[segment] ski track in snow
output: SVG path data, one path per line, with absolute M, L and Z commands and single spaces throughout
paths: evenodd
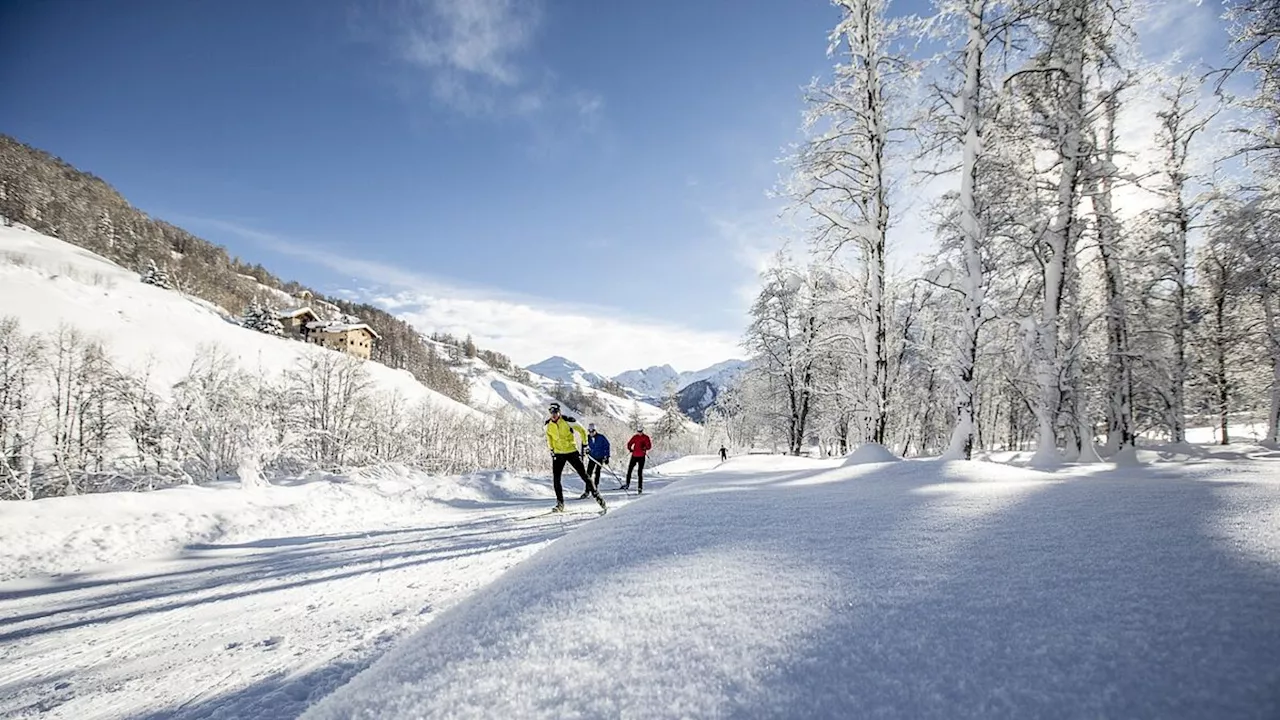
M 551 497 L 461 513 L 462 520 L 425 523 L 407 528 L 269 538 L 257 541 L 190 545 L 178 556 L 92 571 L 0 583 L 0 717 L 89 718 L 291 718 L 365 667 L 396 640 L 430 622 L 437 615 L 556 538 L 588 521 L 595 513 L 526 522 L 512 521 L 546 507 Z

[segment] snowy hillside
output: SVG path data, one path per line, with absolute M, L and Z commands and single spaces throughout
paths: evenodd
M 24 333 L 52 333 L 65 324 L 103 342 L 111 356 L 138 371 L 149 367 L 152 381 L 170 386 L 184 376 L 201 347 L 214 345 L 228 352 L 243 368 L 277 374 L 294 366 L 304 355 L 333 352 L 299 342 L 251 331 L 234 324 L 220 310 L 206 302 L 140 282 L 138 275 L 88 251 L 19 226 L 0 227 L 0 316 L 16 316 Z M 380 390 L 400 392 L 408 401 L 424 400 L 448 412 L 470 416 L 477 412 L 422 385 L 407 372 L 388 368 L 375 362 L 366 362 L 364 366 Z
M 468 383 L 471 404 L 486 411 L 496 412 L 508 409 L 527 415 L 543 417 L 551 399 L 550 395 L 538 388 L 519 382 L 508 376 L 495 370 L 479 358 L 464 359 L 459 372 Z

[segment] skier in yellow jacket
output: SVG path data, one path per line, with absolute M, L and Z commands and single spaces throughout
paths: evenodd
M 557 503 L 551 512 L 564 512 L 563 490 L 561 480 L 563 469 L 566 463 L 573 467 L 583 480 L 586 490 L 583 497 L 588 494 L 594 497 L 603 512 L 607 511 L 607 507 L 595 484 L 589 479 L 581 458 L 579 446 L 586 447 L 588 440 L 587 432 L 583 428 L 573 417 L 561 415 L 559 403 L 552 403 L 549 408 L 549 418 L 545 424 L 546 439 L 552 456 L 553 482 Z M 581 444 L 575 441 L 575 433 L 581 437 Z

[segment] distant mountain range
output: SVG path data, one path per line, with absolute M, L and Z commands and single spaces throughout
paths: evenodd
M 674 391 L 681 410 L 694 422 L 702 422 L 706 411 L 726 387 L 734 382 L 748 366 L 743 360 L 727 360 L 703 369 L 689 372 L 678 372 L 668 364 L 624 372 L 609 378 L 586 370 L 575 362 L 560 356 L 555 356 L 525 368 L 536 375 L 574 387 L 599 388 L 612 382 L 618 384 L 630 396 L 648 405 L 660 406 L 664 397 Z
M 724 361 L 700 370 L 689 372 L 678 372 L 669 365 L 653 366 L 643 369 L 626 371 L 613 377 L 615 381 L 645 397 L 652 398 L 660 398 L 673 391 L 680 391 L 699 381 L 706 380 L 715 386 L 723 387 L 733 382 L 748 365 L 745 361 L 735 359 Z

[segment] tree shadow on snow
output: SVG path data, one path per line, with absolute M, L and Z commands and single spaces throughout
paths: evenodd
M 648 577 L 679 597 L 671 612 L 712 622 L 732 607 L 753 607 L 754 594 L 735 583 L 715 592 L 701 576 L 684 577 L 692 591 L 683 596 L 662 568 L 703 557 L 720 558 L 763 550 L 781 565 L 824 573 L 808 607 L 820 620 L 787 640 L 785 655 L 762 664 L 754 677 L 728 676 L 723 669 L 743 664 L 706 662 L 694 673 L 676 661 L 647 682 L 619 685 L 616 709 L 647 714 L 676 688 L 694 685 L 723 698 L 712 714 L 721 717 L 1280 717 L 1280 567 L 1244 552 L 1229 527 L 1249 484 L 1223 480 L 1207 482 L 1144 468 L 1061 474 L 992 467 L 989 482 L 920 461 L 870 467 L 851 478 L 848 469 L 755 474 L 709 473 L 685 478 L 674 491 L 620 510 L 505 574 L 499 581 L 408 641 L 414 686 L 429 699 L 432 683 L 448 682 L 459 664 L 487 673 L 478 648 L 489 642 L 514 642 L 537 626 L 547 605 L 573 614 L 563 601 L 564 587 L 546 578 L 577 578 L 579 598 L 599 597 L 613 579 Z M 606 644 L 595 665 L 620 674 L 668 654 L 660 638 L 644 649 Z M 555 691 L 560 715 L 590 714 L 592 695 L 576 695 Z M 724 659 L 743 649 L 732 642 L 715 650 Z M 579 682 L 545 673 L 542 684 Z
M 0 643 L 50 634 L 63 630 L 237 598 L 269 593 L 357 576 L 428 565 L 453 558 L 483 554 L 538 543 L 565 532 L 553 525 L 538 533 L 514 525 L 509 518 L 492 518 L 438 527 L 296 537 L 228 545 L 204 544 L 192 546 L 184 556 L 191 564 L 179 570 L 124 576 L 112 574 L 95 579 L 90 573 L 75 581 L 0 593 L 0 611 L 7 619 L 0 633 Z M 4 609 L 3 601 L 27 599 L 46 596 L 39 607 L 22 613 Z M 63 594 L 67 599 L 55 605 Z M 227 551 L 239 553 L 228 557 Z
M 967 514 L 982 504 L 962 501 L 914 504 L 903 498 L 888 499 L 900 522 L 886 523 L 884 501 L 854 506 L 840 523 L 823 523 L 787 537 L 796 556 L 842 554 L 834 582 L 844 590 L 828 600 L 827 619 L 750 691 L 739 695 L 725 711 L 729 717 L 1130 717 L 1280 717 L 1280 567 L 1236 552 L 1220 523 L 1230 501 L 1223 494 L 1242 484 L 1139 476 L 1129 469 L 1047 482 L 986 514 Z M 904 497 L 928 488 L 903 486 Z

